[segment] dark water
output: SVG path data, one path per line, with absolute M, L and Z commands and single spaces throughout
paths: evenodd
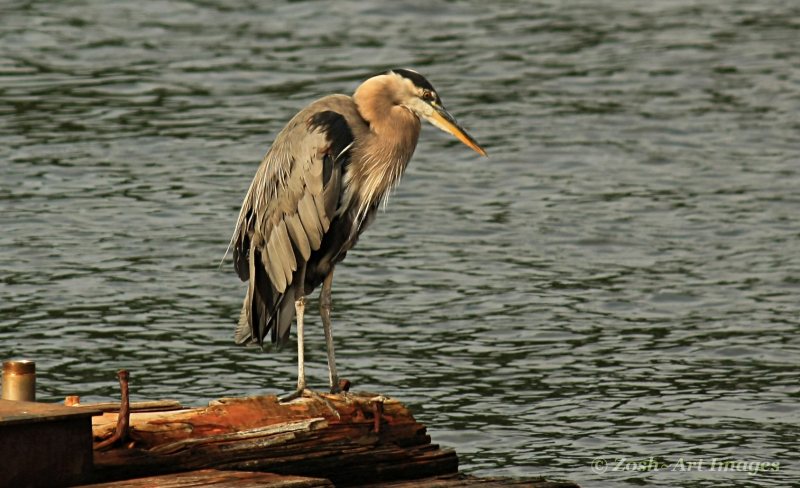
M 340 370 L 358 386 L 396 396 L 411 405 L 439 443 L 457 448 L 465 471 L 497 475 L 541 475 L 575 480 L 589 486 L 790 486 L 798 479 L 800 407 L 800 155 L 800 5 L 790 1 L 664 1 L 646 2 L 320 2 L 1 2 L 0 22 L 0 358 L 23 357 L 39 361 L 40 399 L 56 401 L 72 393 L 93 401 L 117 396 L 116 369 L 132 370 L 135 399 L 175 398 L 196 405 L 218 397 L 290 390 L 295 380 L 295 351 L 265 354 L 232 346 L 232 333 L 244 290 L 228 262 L 218 269 L 246 187 L 272 138 L 294 112 L 312 99 L 331 92 L 351 92 L 366 75 L 394 66 L 414 67 L 429 76 L 450 109 L 490 151 L 488 161 L 428 126 L 399 191 L 337 273 L 334 285 L 335 331 Z M 313 386 L 325 386 L 324 344 L 317 317 L 312 315 L 308 348 Z M 709 470 L 714 460 L 770 464 L 757 473 Z M 618 459 L 645 461 L 652 457 L 669 468 L 613 471 Z M 591 469 L 597 457 L 610 463 L 602 475 Z M 701 470 L 680 471 L 702 460 Z

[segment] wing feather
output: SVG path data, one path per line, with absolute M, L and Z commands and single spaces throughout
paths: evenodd
M 312 194 L 306 193 L 298 203 L 297 207 L 299 216 L 311 245 L 311 250 L 318 250 L 321 244 L 323 231 L 316 205 Z
M 326 213 L 324 197 L 321 193 L 315 195 L 313 199 L 314 201 L 316 211 L 321 227 L 323 233 L 327 232 L 330 226 L 330 219 Z
M 304 170 L 304 178 L 307 190 L 313 195 L 316 195 L 322 193 L 323 187 L 323 176 L 324 166 L 322 157 L 315 157 L 307 160 Z
M 271 239 L 276 241 L 276 250 L 279 255 L 278 261 L 279 261 L 287 281 L 287 283 L 291 283 L 293 274 L 297 269 L 297 263 L 294 249 L 291 242 L 283 219 L 274 227 Z
M 287 215 L 284 219 L 285 225 L 293 243 L 300 254 L 300 258 L 304 261 L 308 261 L 311 253 L 311 246 L 304 228 L 300 219 L 299 215 L 295 213 L 296 214 Z
M 261 259 L 265 266 L 271 283 L 275 288 L 278 293 L 282 293 L 286 290 L 287 282 L 286 277 L 284 273 L 283 268 L 279 260 L 279 254 L 277 250 L 277 242 L 274 238 L 268 241 L 266 246 L 261 248 Z

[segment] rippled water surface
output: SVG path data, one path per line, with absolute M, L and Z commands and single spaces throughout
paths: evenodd
M 72 393 L 97 401 L 117 396 L 116 369 L 131 369 L 135 399 L 175 398 L 192 405 L 223 396 L 287 391 L 296 379 L 294 349 L 268 353 L 234 347 L 231 335 L 245 289 L 228 262 L 218 268 L 248 183 L 275 134 L 300 107 L 325 93 L 350 92 L 369 74 L 397 66 L 418 68 L 434 83 L 448 107 L 490 152 L 488 161 L 431 127 L 425 127 L 416 154 L 393 200 L 336 273 L 334 324 L 340 370 L 357 388 L 383 392 L 409 403 L 439 443 L 457 448 L 464 470 L 491 475 L 543 475 L 593 486 L 790 486 L 800 475 L 800 305 L 800 6 L 791 1 L 401 2 L 207 2 L 3 2 L 0 26 L 0 358 L 26 357 L 39 363 L 40 398 L 54 402 Z M 713 459 L 780 464 L 770 472 L 680 471 L 680 463 Z M 325 386 L 324 343 L 317 316 L 311 314 L 308 338 L 312 385 Z M 613 471 L 617 459 L 646 460 L 651 457 L 673 469 Z M 610 463 L 603 475 L 592 470 L 596 457 Z

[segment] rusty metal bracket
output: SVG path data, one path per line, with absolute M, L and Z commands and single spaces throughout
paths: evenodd
M 101 450 L 123 442 L 129 438 L 130 416 L 129 387 L 129 381 L 130 375 L 128 371 L 123 369 L 118 371 L 117 376 L 119 380 L 121 392 L 121 399 L 117 422 L 117 426 L 113 435 L 107 439 L 94 445 L 94 450 Z
M 373 428 L 373 433 L 380 433 L 380 426 L 384 409 L 384 401 L 387 400 L 387 397 L 380 395 L 369 399 L 372 406 L 373 420 L 374 421 Z

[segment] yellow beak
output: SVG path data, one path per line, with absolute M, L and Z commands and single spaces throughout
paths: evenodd
M 468 134 L 456 121 L 452 115 L 445 109 L 441 106 L 436 104 L 430 104 L 434 108 L 434 112 L 426 118 L 429 122 L 438 128 L 453 135 L 463 143 L 482 156 L 487 156 L 486 152 L 473 137 Z

